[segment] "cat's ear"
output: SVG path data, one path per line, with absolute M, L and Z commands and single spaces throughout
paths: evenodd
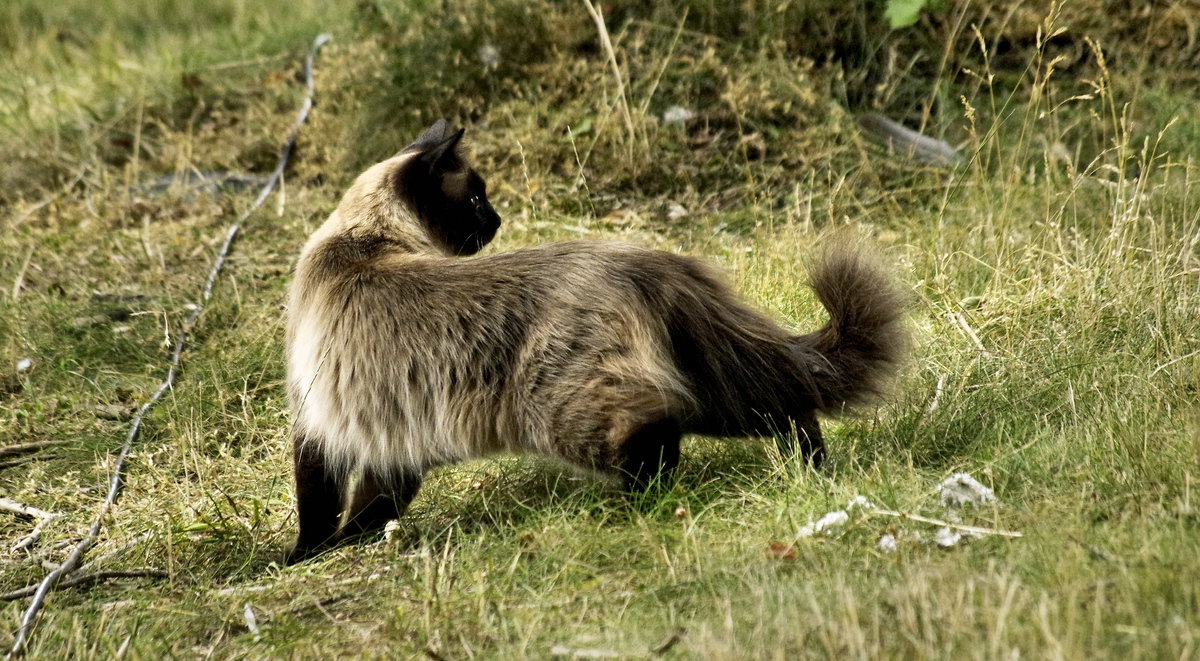
M 430 174 L 459 170 L 463 167 L 455 151 L 465 132 L 465 129 L 460 129 L 449 136 L 442 139 L 434 146 L 426 150 L 421 156 L 421 160 L 428 165 Z
M 402 152 L 411 151 L 424 151 L 429 149 L 435 147 L 445 140 L 445 134 L 447 127 L 447 122 L 443 119 L 439 119 L 412 143 L 403 149 Z
M 443 139 L 430 153 L 431 162 L 436 163 L 444 161 L 447 157 L 453 155 L 457 146 L 465 133 L 465 128 L 461 128 L 451 135 Z
M 460 129 L 447 135 L 445 121 L 438 121 L 423 136 L 405 150 L 412 157 L 402 159 L 395 173 L 395 183 L 403 198 L 423 206 L 430 202 L 434 197 L 446 195 L 445 187 L 447 179 L 465 179 L 468 168 L 456 150 L 466 130 Z M 426 142 L 428 137 L 438 135 Z

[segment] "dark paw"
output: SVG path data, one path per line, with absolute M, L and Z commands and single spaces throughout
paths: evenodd
M 300 563 L 310 559 L 330 549 L 334 545 L 330 542 L 319 544 L 305 544 L 299 540 L 285 551 L 282 563 L 286 566 Z

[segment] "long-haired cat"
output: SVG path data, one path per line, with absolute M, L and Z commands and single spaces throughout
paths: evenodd
M 693 258 L 611 242 L 563 242 L 472 258 L 494 237 L 501 221 L 487 199 L 485 183 L 457 151 L 464 130 L 449 132 L 440 120 L 404 151 L 364 172 L 304 247 L 291 286 L 287 332 L 288 390 L 294 413 L 294 453 L 299 535 L 287 561 L 301 560 L 348 535 L 376 528 L 405 511 L 426 472 L 433 467 L 507 451 L 555 456 L 589 470 L 622 477 L 630 490 L 641 489 L 676 468 L 682 433 L 741 436 L 796 433 L 800 452 L 816 464 L 825 452 L 815 412 L 835 414 L 873 394 L 900 356 L 903 297 L 876 259 L 843 242 L 810 268 L 811 283 L 831 320 L 816 332 L 795 336 L 741 302 L 707 265 Z

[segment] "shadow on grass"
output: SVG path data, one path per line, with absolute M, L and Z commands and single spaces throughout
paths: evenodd
M 558 461 L 536 457 L 506 456 L 438 469 L 428 475 L 420 493 L 394 532 L 391 545 L 397 553 L 408 554 L 422 548 L 462 548 L 484 538 L 521 544 L 523 536 L 542 529 L 584 519 L 616 534 L 642 525 L 671 524 L 680 517 L 744 502 L 748 494 L 758 495 L 787 489 L 797 471 L 812 471 L 809 467 L 781 463 L 772 439 L 725 439 L 690 437 L 685 439 L 681 464 L 670 484 L 658 484 L 641 494 L 626 494 L 615 480 L 580 472 Z M 221 521 L 221 515 L 210 516 L 206 531 L 177 530 L 173 544 L 191 580 L 199 582 L 233 582 L 261 575 L 279 562 L 295 531 L 292 504 L 276 530 L 235 522 L 228 506 L 214 501 L 215 512 L 225 512 L 230 521 Z M 347 540 L 333 551 L 365 547 L 381 540 L 382 531 Z M 676 511 L 682 506 L 689 514 Z
M 628 527 L 640 519 L 656 522 L 671 521 L 682 501 L 698 511 L 723 500 L 740 499 L 740 494 L 761 489 L 764 481 L 779 480 L 779 462 L 772 457 L 773 447 L 769 440 L 696 438 L 685 441 L 682 463 L 671 484 L 658 484 L 641 494 L 625 494 L 616 481 L 578 471 L 560 462 L 541 458 L 508 456 L 438 469 L 428 475 L 420 493 L 401 520 L 393 541 L 400 554 L 419 548 L 461 544 L 462 538 L 518 538 L 523 532 L 582 514 L 616 528 Z M 240 532 L 225 538 L 223 552 L 214 543 L 211 557 L 206 552 L 200 565 L 213 574 L 257 573 L 281 556 L 292 531 L 290 518 L 278 538 L 260 545 L 260 537 Z M 383 533 L 377 532 L 346 541 L 343 546 L 352 547 L 378 541 Z M 230 559 L 253 557 L 237 564 Z

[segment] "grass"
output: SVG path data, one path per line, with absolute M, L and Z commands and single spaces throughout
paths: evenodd
M 1002 2 L 926 16 L 910 31 L 881 33 L 873 9 L 843 2 L 831 19 L 812 8 L 746 3 L 735 11 L 700 3 L 606 4 L 611 59 L 583 3 L 242 3 L 41 3 L 18 1 L 0 8 L 0 170 L 0 438 L 5 445 L 50 439 L 66 441 L 0 469 L 0 495 L 59 514 L 30 553 L 7 551 L 34 523 L 0 511 L 0 588 L 20 588 L 61 558 L 95 514 L 128 413 L 161 380 L 171 340 L 198 294 L 222 233 L 251 192 L 196 193 L 179 184 L 187 171 L 267 172 L 300 100 L 299 58 L 318 31 L 336 34 L 317 62 L 317 104 L 284 187 L 248 222 L 186 353 L 181 379 L 152 415 L 130 463 L 129 483 L 91 555 L 103 569 L 163 568 L 168 580 L 121 580 L 52 595 L 34 633 L 30 658 L 66 658 L 632 658 L 669 658 L 1195 658 L 1200 622 L 1200 530 L 1197 517 L 1200 175 L 1190 155 L 1200 146 L 1200 125 L 1186 27 L 1197 14 L 1181 5 L 1133 12 L 1111 32 L 1095 22 L 1097 2 L 1075 2 L 1047 14 Z M 827 231 L 847 226 L 875 237 L 912 287 L 915 349 L 892 394 L 878 407 L 827 425 L 831 460 L 819 471 L 781 463 L 770 442 L 687 438 L 678 482 L 661 493 L 633 500 L 551 461 L 507 456 L 437 471 L 389 539 L 372 538 L 292 568 L 274 564 L 295 531 L 283 377 L 282 306 L 293 258 L 361 167 L 393 152 L 439 115 L 468 126 L 469 149 L 506 224 L 492 251 L 569 238 L 617 239 L 705 256 L 723 266 L 745 296 L 800 330 L 823 320 L 803 281 L 803 262 Z M 797 539 L 796 529 L 862 494 L 882 507 L 944 519 L 936 485 L 962 470 L 994 489 L 1001 503 L 962 512 L 965 523 L 1023 533 L 937 547 L 932 526 L 861 512 L 831 534 Z M 956 169 L 925 169 L 862 138 L 852 117 L 872 108 L 960 144 L 970 159 Z M 27 602 L 3 605 L 5 647 Z M 682 127 L 660 119 L 675 104 L 697 113 Z M 620 111 L 612 59 L 623 77 L 631 130 Z M 879 549 L 882 534 L 896 535 L 897 552 Z M 491 65 L 478 57 L 485 44 L 500 54 Z

